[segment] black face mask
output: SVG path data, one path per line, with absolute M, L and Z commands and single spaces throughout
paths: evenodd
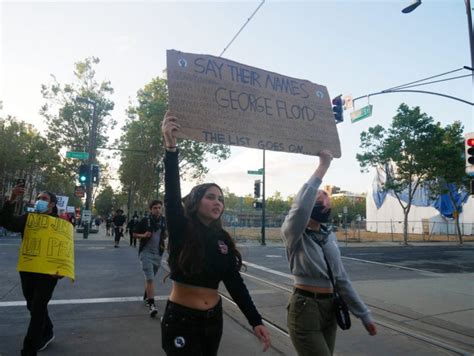
M 313 208 L 311 215 L 311 218 L 316 221 L 320 223 L 326 223 L 330 220 L 329 219 L 331 212 L 331 211 L 330 207 L 327 211 L 323 212 L 324 206 L 322 205 L 315 205 Z

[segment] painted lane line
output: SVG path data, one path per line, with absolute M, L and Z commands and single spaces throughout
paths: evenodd
M 290 274 L 289 274 L 275 270 L 262 266 L 252 263 L 245 261 L 243 261 L 244 264 L 253 268 L 263 270 L 263 271 L 277 275 L 293 280 L 293 276 Z
M 54 305 L 91 304 L 110 303 L 133 302 L 143 302 L 143 296 L 139 296 L 135 297 L 126 297 L 104 298 L 95 298 L 73 299 L 65 299 L 51 300 L 47 305 Z M 11 307 L 26 306 L 26 301 L 7 301 L 5 302 L 0 302 L 0 307 Z M 268 289 L 254 290 L 252 293 L 257 294 L 264 294 L 275 293 L 275 291 Z M 166 301 L 169 297 L 169 295 L 161 295 L 159 296 L 155 296 L 154 300 L 162 301 Z
M 433 274 L 437 276 L 441 276 L 443 274 L 441 273 L 440 273 L 424 270 L 413 268 L 392 264 L 378 262 L 360 259 L 352 257 L 349 257 L 341 256 L 341 258 L 355 261 L 360 262 L 372 264 L 384 266 L 401 269 L 412 271 L 414 271 L 422 273 Z
M 51 300 L 47 305 L 54 305 L 77 304 L 94 304 L 103 303 L 124 302 L 128 302 L 143 301 L 143 296 L 139 297 L 127 297 L 105 298 L 95 298 L 73 299 L 67 299 Z M 6 302 L 0 302 L 0 307 L 25 306 L 27 302 L 23 301 L 10 301 Z M 155 300 L 167 300 L 169 295 L 164 295 L 162 296 L 155 296 Z

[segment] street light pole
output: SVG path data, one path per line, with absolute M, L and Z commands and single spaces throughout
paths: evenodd
M 92 166 L 95 162 L 96 158 L 97 134 L 98 117 L 97 116 L 97 102 L 89 99 L 88 98 L 78 97 L 78 101 L 84 102 L 93 106 L 92 119 L 91 127 L 89 131 L 89 145 L 88 149 L 89 157 L 88 161 L 89 173 L 88 178 L 86 184 L 86 197 L 85 210 L 91 210 L 92 206 Z M 84 226 L 83 235 L 83 239 L 87 239 L 89 234 L 90 222 L 87 222 Z
M 471 61 L 471 69 L 474 69 L 474 31 L 472 19 L 471 7 L 470 0 L 465 0 L 467 16 L 468 20 L 469 38 L 470 45 Z M 473 81 L 474 83 L 474 79 L 473 77 Z
M 466 8 L 468 24 L 468 31 L 470 47 L 471 64 L 471 68 L 474 68 L 474 30 L 472 20 L 471 7 L 470 0 L 464 0 Z M 422 0 L 416 0 L 416 1 L 402 10 L 403 13 L 409 13 L 416 9 L 419 5 L 421 5 Z M 473 81 L 474 83 L 474 79 L 473 77 Z

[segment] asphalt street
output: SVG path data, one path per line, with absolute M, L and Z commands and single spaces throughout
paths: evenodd
M 379 334 L 370 338 L 355 317 L 350 331 L 338 331 L 336 355 L 451 355 L 474 351 L 474 330 L 472 326 L 474 311 L 474 287 L 473 283 L 474 247 L 471 243 L 461 247 L 452 244 L 420 246 L 396 246 L 355 244 L 348 247 L 341 246 L 345 266 L 356 288 L 372 310 L 378 324 Z M 56 338 L 43 355 L 162 355 L 159 319 L 171 287 L 170 280 L 163 282 L 166 272 L 162 267 L 157 276 L 156 300 L 159 311 L 158 318 L 150 318 L 141 300 L 143 292 L 143 277 L 135 249 L 122 240 L 120 248 L 114 249 L 111 238 L 98 233 L 85 241 L 78 234 L 75 246 L 76 279 L 74 283 L 66 279 L 59 281 L 49 308 L 55 327 Z M 292 283 L 287 264 L 284 247 L 280 244 L 261 246 L 256 243 L 238 245 L 248 266 L 244 278 L 263 317 L 284 331 L 286 327 L 285 309 Z M 16 266 L 20 238 L 1 238 L 0 246 L 0 356 L 18 355 L 29 318 L 23 299 Z M 225 328 L 220 350 L 221 355 L 261 355 L 261 348 L 239 310 L 225 299 Z M 266 355 L 295 355 L 290 340 L 281 332 L 269 326 L 274 344 Z

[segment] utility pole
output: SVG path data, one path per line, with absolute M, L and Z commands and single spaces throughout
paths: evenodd
M 88 178 L 86 184 L 86 197 L 85 210 L 91 211 L 92 207 L 92 166 L 95 162 L 96 158 L 97 140 L 97 127 L 98 123 L 97 110 L 97 102 L 87 98 L 82 97 L 78 97 L 77 100 L 79 102 L 83 102 L 92 105 L 93 109 L 92 116 L 92 120 L 91 127 L 89 131 L 89 144 L 88 151 L 89 155 L 88 164 L 89 173 Z M 83 239 L 87 239 L 89 234 L 90 222 L 87 222 L 84 226 L 83 235 Z
M 261 230 L 261 234 L 262 238 L 261 245 L 264 246 L 266 245 L 265 240 L 265 208 L 266 204 L 265 199 L 265 149 L 263 149 L 263 162 L 262 183 L 262 217 Z

